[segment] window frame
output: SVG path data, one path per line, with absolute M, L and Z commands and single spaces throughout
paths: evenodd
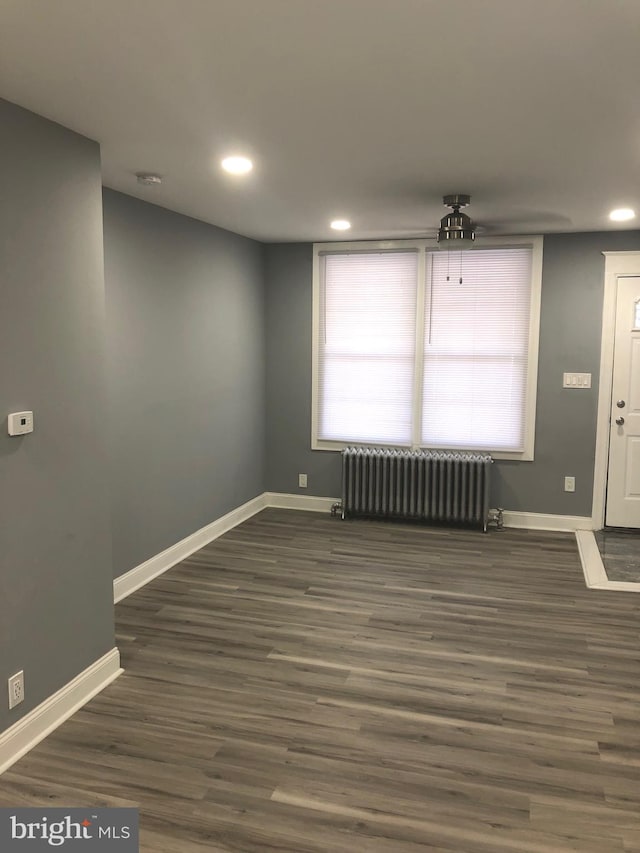
M 341 253 L 415 250 L 418 254 L 418 266 L 414 386 L 420 393 L 414 394 L 413 409 L 413 431 L 411 445 L 386 445 L 415 449 L 427 448 L 420 442 L 421 426 L 421 394 L 424 358 L 424 317 L 428 309 L 426 287 L 430 266 L 430 254 L 441 251 L 435 239 L 393 240 L 313 243 L 313 265 L 312 276 L 313 292 L 312 315 L 312 387 L 311 450 L 341 451 L 345 446 L 357 446 L 359 442 L 318 439 L 319 369 L 320 349 L 319 345 L 320 315 L 322 291 L 323 255 Z M 541 297 L 543 244 L 543 236 L 519 236 L 515 237 L 492 237 L 478 238 L 472 251 L 493 248 L 532 248 L 527 388 L 525 402 L 525 434 L 523 451 L 488 451 L 494 459 L 533 461 L 534 457 Z M 455 447 L 456 451 L 480 449 Z

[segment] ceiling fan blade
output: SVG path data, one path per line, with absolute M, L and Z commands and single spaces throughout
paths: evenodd
M 498 233 L 502 231 L 525 230 L 531 230 L 568 227 L 573 225 L 572 220 L 567 216 L 549 212 L 539 211 L 520 211 L 514 214 L 496 218 L 481 218 L 476 224 L 478 230 L 487 233 Z

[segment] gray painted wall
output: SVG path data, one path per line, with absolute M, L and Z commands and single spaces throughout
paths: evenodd
M 262 246 L 256 242 L 113 191 L 104 190 L 105 273 L 107 300 L 108 373 L 114 568 L 116 577 L 264 491 L 264 452 L 265 362 Z
M 266 319 L 267 338 L 266 485 L 268 491 L 335 497 L 340 494 L 340 455 L 332 452 L 311 450 L 312 280 L 312 246 L 308 244 L 270 244 L 265 247 Z M 308 489 L 298 489 L 298 473 L 308 473 Z
M 494 466 L 492 505 L 519 511 L 591 516 L 604 274 L 603 251 L 640 250 L 640 231 L 553 235 L 545 237 L 544 250 L 535 460 L 531 462 L 497 462 Z M 267 296 L 267 489 L 271 491 L 329 496 L 340 495 L 340 458 L 338 453 L 310 450 L 311 406 L 312 246 L 307 244 L 267 245 L 265 261 Z M 594 381 L 591 391 L 562 390 L 563 371 L 592 372 Z M 576 493 L 563 492 L 564 475 L 576 476 Z M 297 488 L 299 471 L 309 473 L 307 490 Z
M 5 101 L 0 103 L 0 394 L 0 731 L 12 724 L 114 646 L 110 531 L 107 486 L 104 361 L 104 297 L 100 157 L 97 144 Z M 6 414 L 27 409 L 34 410 L 35 433 L 22 437 L 7 436 Z M 6 708 L 6 677 L 21 669 L 25 671 L 25 702 L 10 712 Z

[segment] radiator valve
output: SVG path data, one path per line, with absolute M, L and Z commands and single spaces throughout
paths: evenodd
M 488 513 L 487 521 L 487 525 L 495 525 L 496 529 L 500 530 L 504 528 L 503 511 L 502 507 L 495 509 L 490 509 Z
M 342 504 L 339 502 L 337 502 L 331 505 L 331 517 L 335 517 L 342 514 Z

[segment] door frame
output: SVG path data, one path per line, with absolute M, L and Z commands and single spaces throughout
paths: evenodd
M 601 353 L 600 364 L 595 460 L 593 485 L 592 526 L 595 531 L 603 528 L 605 517 L 610 431 L 610 414 L 613 377 L 613 370 L 615 335 L 615 318 L 618 283 L 620 277 L 640 277 L 640 251 L 621 251 L 619 252 L 603 252 L 605 259 L 604 294 L 602 317 Z

